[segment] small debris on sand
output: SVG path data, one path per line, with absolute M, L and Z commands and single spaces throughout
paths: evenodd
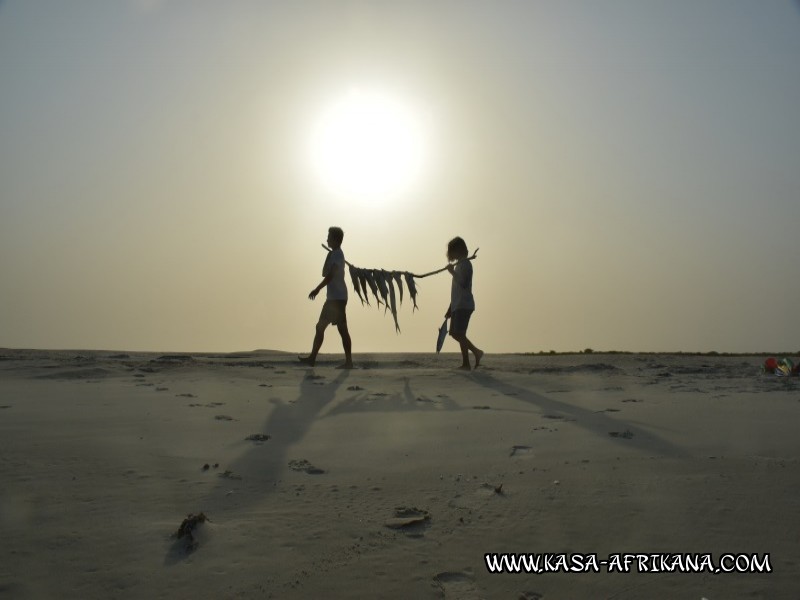
M 609 432 L 609 436 L 614 437 L 626 439 L 630 439 L 634 437 L 634 434 L 630 431 L 626 429 L 624 432 L 617 432 L 615 431 Z

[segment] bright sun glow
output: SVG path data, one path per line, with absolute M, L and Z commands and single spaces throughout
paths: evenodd
M 334 193 L 373 200 L 396 196 L 408 190 L 418 179 L 424 166 L 426 146 L 421 116 L 393 97 L 376 91 L 353 90 L 332 104 L 324 111 L 312 130 L 311 145 L 311 158 L 314 169 L 324 186 Z

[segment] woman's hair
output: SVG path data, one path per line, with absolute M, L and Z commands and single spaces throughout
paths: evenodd
M 447 250 L 447 256 L 448 260 L 464 259 L 468 257 L 468 250 L 465 241 L 460 237 L 455 237 L 448 243 Z
M 343 240 L 344 233 L 341 228 L 336 226 L 331 226 L 328 231 L 331 236 L 340 246 Z

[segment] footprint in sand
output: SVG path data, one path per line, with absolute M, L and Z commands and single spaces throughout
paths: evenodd
M 509 456 L 511 457 L 524 455 L 532 453 L 532 448 L 530 446 L 522 445 L 514 445 L 511 449 Z
M 214 416 L 215 420 L 226 421 L 231 421 L 235 420 L 231 417 L 227 415 L 218 415 Z
M 494 501 L 493 498 L 502 498 L 506 495 L 503 489 L 503 483 L 496 485 L 484 482 L 476 489 L 471 493 L 464 495 L 458 493 L 448 502 L 448 506 L 451 508 L 473 511 L 483 508 L 490 502 Z
M 428 511 L 414 507 L 396 507 L 393 516 L 384 523 L 387 528 L 400 530 L 410 537 L 424 537 L 424 530 L 430 525 L 431 516 Z
M 471 574 L 467 571 L 459 572 L 443 572 L 434 576 L 434 581 L 440 588 L 442 593 L 442 597 L 448 600 L 482 600 L 483 597 L 476 588 L 474 580 Z
M 318 468 L 311 464 L 308 460 L 304 459 L 298 460 L 290 460 L 288 464 L 289 468 L 295 471 L 304 472 L 308 474 L 316 475 L 326 473 L 323 469 Z

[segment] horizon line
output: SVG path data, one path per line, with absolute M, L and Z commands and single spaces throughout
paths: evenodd
M 490 355 L 547 356 L 582 355 L 657 355 L 726 356 L 781 356 L 800 355 L 800 351 L 750 351 L 746 352 L 709 350 L 705 351 L 691 350 L 596 350 L 587 348 L 582 350 L 566 350 L 560 351 L 550 350 L 486 352 Z M 264 353 L 293 355 L 299 353 L 292 351 L 262 348 L 247 350 L 223 351 L 208 350 L 204 351 L 150 350 L 83 348 L 65 347 L 61 348 L 5 347 L 0 347 L 0 352 L 76 352 L 119 354 L 129 353 L 136 354 L 191 355 L 228 355 L 226 356 L 265 354 Z M 372 351 L 353 352 L 353 355 L 384 354 L 435 354 L 435 351 L 381 351 Z M 320 356 L 333 356 L 342 355 L 342 352 L 320 352 Z M 440 354 L 459 354 L 455 350 Z

